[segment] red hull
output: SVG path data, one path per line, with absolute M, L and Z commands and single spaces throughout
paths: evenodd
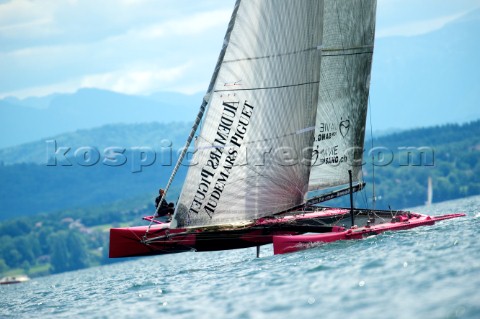
M 349 215 L 348 210 L 340 209 L 326 209 L 318 211 L 274 218 L 262 218 L 258 220 L 251 226 L 241 229 L 214 231 L 191 230 L 181 229 L 170 229 L 168 224 L 156 224 L 152 225 L 146 237 L 148 226 L 141 226 L 125 228 L 114 228 L 110 230 L 110 246 L 109 257 L 113 258 L 154 255 L 183 252 L 192 250 L 199 251 L 211 251 L 244 248 L 258 246 L 272 243 L 274 235 L 292 235 L 304 233 L 303 229 L 318 229 L 319 232 L 332 230 L 331 226 L 317 226 L 320 225 L 331 225 Z
M 343 240 L 361 239 L 368 236 L 375 235 L 388 231 L 395 231 L 409 229 L 421 226 L 433 225 L 437 221 L 465 216 L 465 214 L 453 214 L 434 217 L 418 214 L 405 214 L 397 217 L 395 221 L 367 226 L 357 227 L 353 227 L 348 230 L 342 227 L 337 227 L 328 233 L 305 235 L 283 236 L 274 236 L 273 239 L 274 254 L 281 254 L 299 251 L 310 248 L 322 243 L 326 243 Z

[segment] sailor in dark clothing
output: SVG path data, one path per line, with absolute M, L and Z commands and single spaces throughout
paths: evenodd
M 159 196 L 156 197 L 155 202 L 155 206 L 157 210 L 157 215 L 154 217 L 162 217 L 166 216 L 168 221 L 169 219 L 170 221 L 172 215 L 174 211 L 174 204 L 172 203 L 167 204 L 167 202 L 164 197 L 161 203 L 161 205 L 160 202 L 161 199 L 164 195 L 164 190 L 160 188 L 159 192 Z M 159 207 L 159 203 L 161 207 Z

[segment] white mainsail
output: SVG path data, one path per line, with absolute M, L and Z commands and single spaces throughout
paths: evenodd
M 302 202 L 307 189 L 311 167 L 303 162 L 310 161 L 319 89 L 321 52 L 317 49 L 322 44 L 324 0 L 238 0 L 225 39 L 224 46 L 212 81 L 213 85 L 207 93 L 208 107 L 202 127 L 195 143 L 195 151 L 177 206 L 171 227 L 194 227 L 244 222 L 282 211 Z
M 309 184 L 309 190 L 314 190 L 337 186 L 349 183 L 349 176 L 348 171 L 352 169 L 353 181 L 359 181 L 361 177 L 361 166 L 363 159 L 364 138 L 374 40 L 376 8 L 376 0 L 325 0 L 322 52 L 320 72 L 320 89 L 317 112 L 312 157 L 312 167 Z

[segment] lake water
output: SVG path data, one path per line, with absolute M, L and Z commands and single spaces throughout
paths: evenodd
M 0 318 L 136 318 L 140 317 L 169 318 L 362 318 L 480 318 L 480 246 L 478 233 L 480 226 L 480 196 L 438 204 L 429 207 L 418 207 L 414 211 L 437 215 L 458 212 L 467 212 L 467 217 L 439 222 L 435 225 L 397 232 L 388 233 L 358 241 L 339 242 L 292 254 L 273 256 L 271 245 L 262 247 L 260 259 L 255 258 L 255 248 L 221 252 L 189 253 L 141 258 L 106 266 L 34 279 L 24 284 L 0 286 Z

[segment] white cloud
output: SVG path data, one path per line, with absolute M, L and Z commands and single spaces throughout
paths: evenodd
M 78 81 L 67 80 L 62 82 L 49 85 L 36 86 L 12 91 L 4 92 L 0 92 L 0 98 L 3 98 L 11 96 L 23 99 L 29 97 L 40 97 L 49 95 L 55 93 L 72 93 L 78 90 L 79 86 L 78 85 Z
M 0 5 L 0 71 L 0 96 L 12 95 L 20 97 L 46 95 L 57 92 L 72 92 L 86 86 L 95 87 L 132 94 L 148 94 L 154 91 L 177 90 L 190 91 L 195 87 L 203 88 L 211 75 L 231 12 L 232 0 L 192 2 L 188 0 L 143 0 L 139 1 L 123 0 L 105 0 L 105 4 L 100 7 L 96 1 L 90 0 L 63 2 L 48 0 L 41 1 L 16 0 Z M 17 18 L 2 19 L 8 16 Z
M 20 0 L 16 1 L 10 1 L 4 4 L 0 5 L 0 22 L 2 26 L 9 25 L 13 25 L 27 22 L 39 19 L 47 18 L 51 18 L 53 16 L 47 13 L 51 10 L 47 0 L 44 4 L 40 4 L 34 1 Z
M 192 93 L 205 90 L 213 70 L 235 0 L 103 0 L 101 7 L 96 0 L 69 1 L 47 0 L 38 1 L 26 0 L 13 0 L 6 3 L 0 3 L 0 92 L 0 96 L 13 95 L 24 97 L 30 94 L 38 96 L 59 92 L 72 92 L 82 87 L 91 86 L 133 94 L 147 94 L 154 91 L 172 90 L 177 92 Z M 478 0 L 379 0 L 377 38 L 396 35 L 411 36 L 427 33 L 440 28 L 478 6 Z
M 21 32 L 25 30 L 29 30 L 42 29 L 52 23 L 52 19 L 50 18 L 39 18 L 29 21 L 20 21 L 0 26 L 0 34 L 1 36 L 5 36 L 9 35 L 13 33 Z
M 116 57 L 121 56 L 126 47 L 130 49 L 141 46 L 144 50 L 154 46 L 158 48 L 163 46 L 168 47 L 170 42 L 151 42 L 153 39 L 162 41 L 162 38 L 175 38 L 175 42 L 187 41 L 186 37 L 198 36 L 214 28 L 224 28 L 228 22 L 231 14 L 229 10 L 215 10 L 184 16 L 179 19 L 174 19 L 166 21 L 162 23 L 149 25 L 142 28 L 133 28 L 123 33 L 105 37 L 94 41 L 78 42 L 57 43 L 47 45 L 43 44 L 31 46 L 25 46 L 2 53 L 0 51 L 0 57 L 4 58 L 21 59 L 51 60 L 57 63 L 65 58 L 56 59 L 55 56 L 63 56 L 67 58 L 75 57 L 75 53 L 96 52 L 101 54 L 103 52 L 113 52 Z M 11 25 L 0 26 L 0 33 L 4 31 L 39 27 L 52 21 L 45 19 Z M 140 51 L 139 55 L 141 58 L 142 54 Z M 131 57 L 134 59 L 139 57 Z
M 212 28 L 219 26 L 225 26 L 228 22 L 231 14 L 229 10 L 215 10 L 217 11 L 206 12 L 175 20 L 169 21 L 163 25 L 151 28 L 152 29 L 147 30 L 147 34 L 154 35 L 158 32 L 162 33 L 162 32 L 184 36 L 189 35 L 196 35 L 207 31 Z
M 59 32 L 54 28 L 54 5 L 49 1 L 42 1 L 42 2 L 22 0 L 16 0 L 0 5 L 0 41 L 6 38 L 28 38 L 49 35 L 47 34 Z
M 445 25 L 462 17 L 470 11 L 466 11 L 468 12 L 463 12 L 452 15 L 442 17 L 423 21 L 418 21 L 412 22 L 397 26 L 381 29 L 376 32 L 376 37 L 378 38 L 396 36 L 416 36 L 429 33 L 440 29 L 444 27 Z
M 0 5 L 0 43 L 6 44 L 10 47 L 20 47 L 27 45 L 26 41 L 39 40 L 45 40 L 48 36 L 48 43 L 73 43 L 94 41 L 126 33 L 129 29 L 134 28 L 146 31 L 151 26 L 159 26 L 167 32 L 194 34 L 204 31 L 216 25 L 223 24 L 230 15 L 232 0 L 198 1 L 193 2 L 189 0 L 103 0 L 100 6 L 96 0 L 69 1 L 47 0 L 38 1 L 24 0 L 14 0 Z M 0 50 L 5 51 L 4 44 Z
M 186 64 L 170 68 L 141 68 L 117 71 L 106 73 L 90 75 L 83 77 L 80 81 L 80 87 L 91 87 L 103 89 L 129 94 L 150 94 L 160 90 L 167 84 L 177 81 L 181 78 L 190 67 L 190 63 L 186 63 Z
M 123 34 L 114 36 L 113 39 L 126 38 L 136 38 L 140 37 L 148 39 L 177 36 L 188 36 L 197 35 L 208 31 L 213 28 L 226 26 L 229 20 L 231 12 L 228 10 L 215 10 L 184 16 L 184 17 L 146 26 L 142 28 L 134 28 Z
M 169 68 L 151 67 L 132 67 L 127 69 L 95 74 L 86 75 L 78 78 L 47 85 L 28 88 L 11 92 L 0 92 L 0 99 L 9 96 L 15 96 L 19 98 L 24 98 L 34 96 L 45 96 L 54 93 L 72 93 L 82 88 L 95 88 L 108 90 L 126 94 L 145 95 L 160 91 L 166 91 L 165 87 L 178 82 L 191 67 L 191 63 L 185 63 L 185 64 Z M 156 64 L 152 61 L 151 65 Z

